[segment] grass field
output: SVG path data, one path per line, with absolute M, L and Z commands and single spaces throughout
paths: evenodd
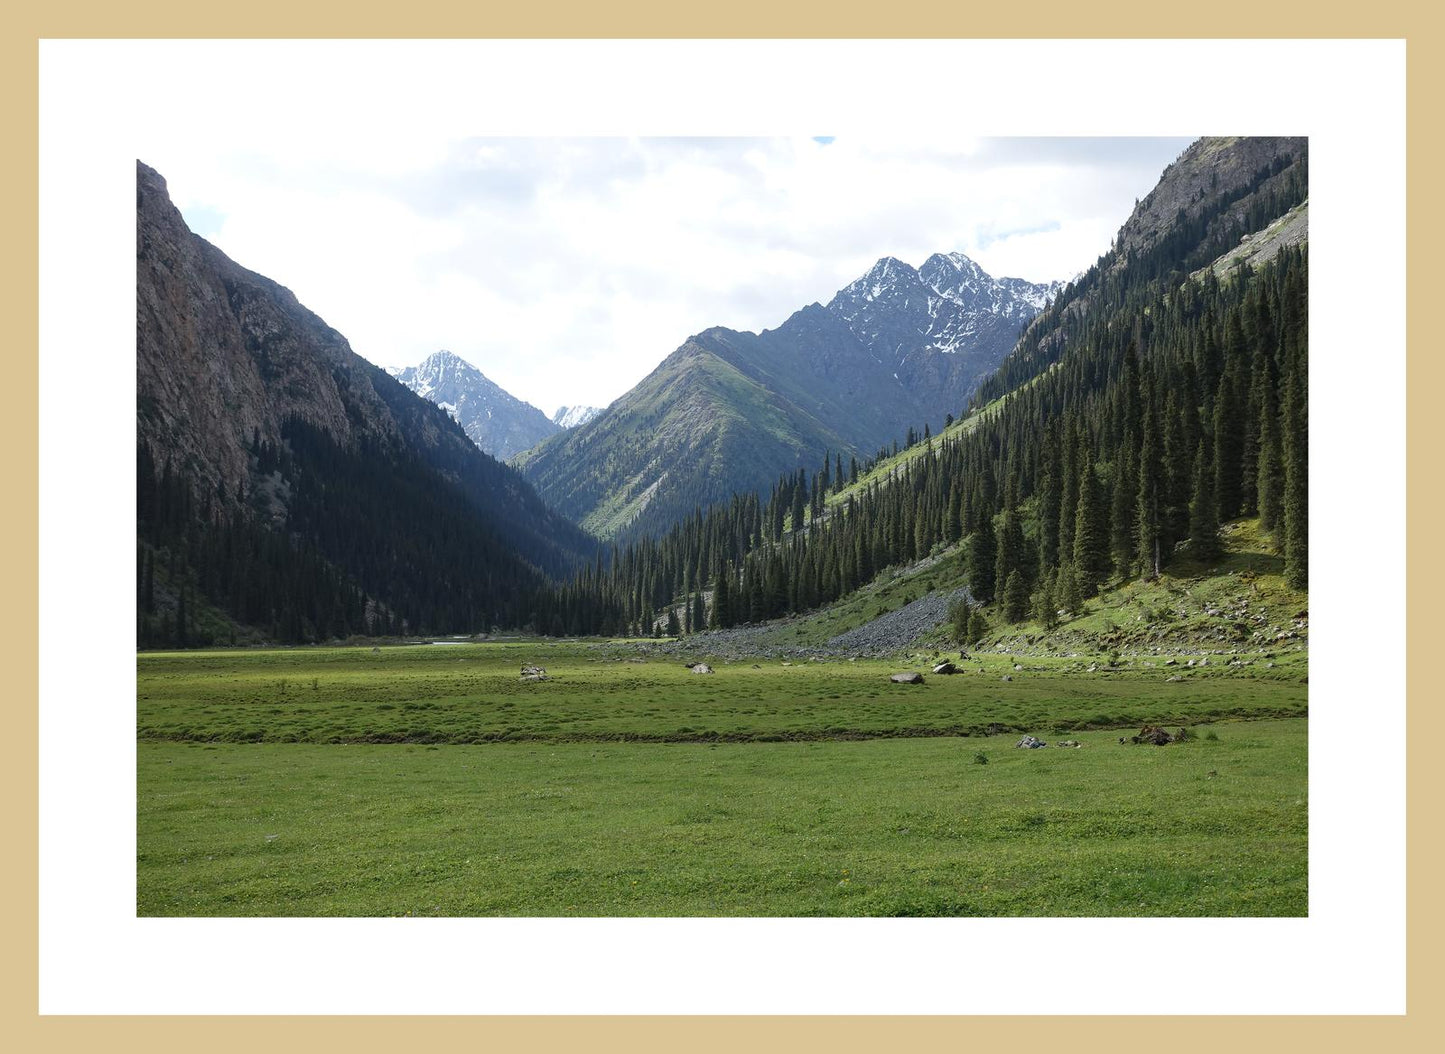
M 143 915 L 1300 915 L 1306 912 L 1307 719 L 1304 655 L 1246 667 L 1127 666 L 1086 672 L 1083 660 L 992 655 L 920 687 L 890 685 L 886 674 L 918 662 L 731 663 L 710 676 L 690 674 L 679 661 L 640 661 L 627 650 L 548 641 L 430 646 L 145 654 L 138 657 L 138 912 Z M 1194 725 L 1195 739 L 1165 748 L 1117 744 L 1120 731 L 1146 722 Z M 1081 740 L 1082 749 L 1015 750 L 1019 732 Z M 517 667 L 536 660 L 552 679 L 522 684 Z

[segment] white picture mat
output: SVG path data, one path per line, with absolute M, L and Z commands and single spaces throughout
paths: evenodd
M 41 701 L 41 1011 L 47 1013 L 1051 1013 L 1399 1013 L 1404 1011 L 1404 751 L 1358 748 L 1363 721 L 1404 740 L 1405 47 L 1402 41 L 974 42 L 218 42 L 78 41 L 41 43 Z M 954 135 L 1292 134 L 1311 137 L 1312 533 L 1309 918 L 1221 920 L 526 920 L 137 919 L 135 915 L 134 478 L 134 160 L 181 127 L 196 136 L 366 137 L 403 144 L 486 135 L 838 134 L 904 142 Z M 1358 560 L 1370 554 L 1370 639 L 1399 644 L 1400 662 L 1359 661 Z

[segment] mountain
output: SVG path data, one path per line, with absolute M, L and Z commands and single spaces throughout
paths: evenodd
M 631 536 L 665 529 L 698 507 L 769 486 L 783 472 L 818 464 L 825 455 L 871 455 L 915 425 L 943 426 L 1007 354 L 1024 326 L 1060 287 L 991 277 L 963 254 L 932 255 L 919 270 L 889 256 L 822 306 L 809 304 L 774 329 L 755 334 L 714 327 L 690 338 L 633 389 L 582 426 L 547 439 L 514 461 L 549 503 L 591 531 L 607 536 Z
M 603 408 L 577 405 L 579 406 L 560 406 L 551 418 L 552 422 L 562 429 L 574 428 L 586 423 L 599 414 Z
M 998 371 L 979 386 L 972 399 L 979 406 L 1023 385 L 1056 362 L 1070 342 L 1091 331 L 1098 333 L 1099 320 L 1128 299 L 1159 286 L 1178 288 L 1188 276 L 1225 258 L 1243 258 L 1238 249 L 1260 236 L 1260 251 L 1244 254 L 1258 267 L 1284 246 L 1304 243 L 1308 212 L 1308 140 L 1301 137 L 1213 137 L 1196 140 L 1162 174 L 1160 180 L 1125 221 L 1111 248 L 1079 279 L 1071 283 L 1034 318 Z M 1217 379 L 1207 375 L 1200 380 L 1210 385 Z
M 1062 287 L 1061 283 L 1036 284 L 1013 278 L 994 279 L 962 253 L 933 254 L 918 270 L 890 256 L 880 260 L 870 271 L 838 292 L 828 305 L 871 354 L 890 367 L 914 399 L 916 411 L 909 420 L 894 423 L 894 434 L 902 424 L 939 423 L 946 413 L 957 412 L 983 379 L 991 374 L 1012 349 L 1022 329 Z
M 518 473 L 479 451 L 452 417 L 352 352 L 346 340 L 276 282 L 241 267 L 187 229 L 158 172 L 137 163 L 137 385 L 138 531 L 141 563 L 138 629 L 142 643 L 194 643 L 249 629 L 271 639 L 304 640 L 375 631 L 459 632 L 526 622 L 530 598 L 554 575 L 566 575 L 595 552 L 592 540 L 547 507 Z
M 947 610 L 954 641 L 1058 646 L 1057 632 L 1110 649 L 1300 650 L 1308 617 L 1308 142 L 1303 139 L 1200 139 L 1169 167 L 1096 264 L 1049 302 L 977 395 L 967 416 L 846 478 L 826 463 L 780 475 L 763 495 L 746 493 L 681 520 L 666 532 L 625 544 L 610 565 L 539 605 L 538 623 L 568 633 L 673 633 L 759 622 L 827 607 L 894 570 L 891 599 L 913 600 L 920 588 L 937 615 Z M 817 630 L 791 619 L 762 631 L 692 640 L 683 655 L 737 655 L 739 646 L 795 647 Z M 828 633 L 876 619 L 874 628 L 833 640 L 851 650 L 881 641 L 880 593 L 861 594 L 827 610 Z M 883 261 L 878 286 L 912 281 L 895 262 Z
M 478 448 L 499 460 L 506 460 L 558 431 L 559 427 L 539 409 L 513 396 L 490 380 L 477 368 L 449 351 L 441 350 L 429 356 L 418 366 L 389 371 L 395 378 L 422 397 L 438 405 L 455 419 Z

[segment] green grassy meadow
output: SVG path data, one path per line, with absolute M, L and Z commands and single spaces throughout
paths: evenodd
M 1084 659 L 990 655 L 918 687 L 889 684 L 886 675 L 927 661 L 719 662 L 713 675 L 690 674 L 679 658 L 642 657 L 626 646 L 526 642 L 141 654 L 138 658 L 138 908 L 141 915 L 1296 915 L 1307 913 L 1307 716 L 1304 654 L 1279 657 L 1274 668 L 1128 664 L 1087 672 Z M 1195 738 L 1165 748 L 1117 744 L 1143 722 L 1190 725 Z M 1078 740 L 1082 748 L 1014 749 L 1021 733 Z M 521 662 L 545 665 L 550 681 L 521 683 Z

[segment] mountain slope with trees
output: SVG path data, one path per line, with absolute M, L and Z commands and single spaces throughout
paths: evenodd
M 272 640 L 303 641 L 357 633 L 469 631 L 496 623 L 515 626 L 528 618 L 530 600 L 551 575 L 568 575 L 595 553 L 593 540 L 545 505 L 519 474 L 477 450 L 454 419 L 351 351 L 345 339 L 274 282 L 241 267 L 187 229 L 158 173 L 137 163 L 137 430 L 138 634 L 142 646 L 203 643 L 253 631 Z
M 872 474 L 838 458 L 779 477 L 767 498 L 742 493 L 723 506 L 695 512 L 667 535 L 620 549 L 609 567 L 595 566 L 551 598 L 538 620 L 559 632 L 648 632 L 664 607 L 682 611 L 681 629 L 737 624 L 813 609 L 845 595 L 886 568 L 959 547 L 972 596 L 1008 623 L 1077 609 L 1108 582 L 1156 577 L 1182 551 L 1197 565 L 1216 553 L 1221 523 L 1253 517 L 1282 555 L 1285 583 L 1302 591 L 1308 583 L 1308 256 L 1305 244 L 1282 245 L 1256 269 L 1242 263 L 1221 277 L 1209 264 L 1307 201 L 1307 146 L 1304 140 L 1200 140 L 1169 168 L 1104 258 L 1039 314 L 999 371 L 981 387 L 972 415 L 936 443 L 927 428 L 908 437 L 924 453 Z M 1164 202 L 1174 209 L 1172 222 L 1156 218 Z
M 550 503 L 594 533 L 623 540 L 664 531 L 696 507 L 728 500 L 733 493 L 765 491 L 779 475 L 838 454 L 845 458 L 868 456 L 900 437 L 911 424 L 942 426 L 946 418 L 961 411 L 973 391 L 1011 349 L 1022 327 L 1061 287 L 990 277 L 963 254 L 934 255 L 919 270 L 887 257 L 824 305 L 803 307 L 775 329 L 756 334 L 714 327 L 692 337 L 627 394 L 579 428 L 553 437 L 513 460 Z

